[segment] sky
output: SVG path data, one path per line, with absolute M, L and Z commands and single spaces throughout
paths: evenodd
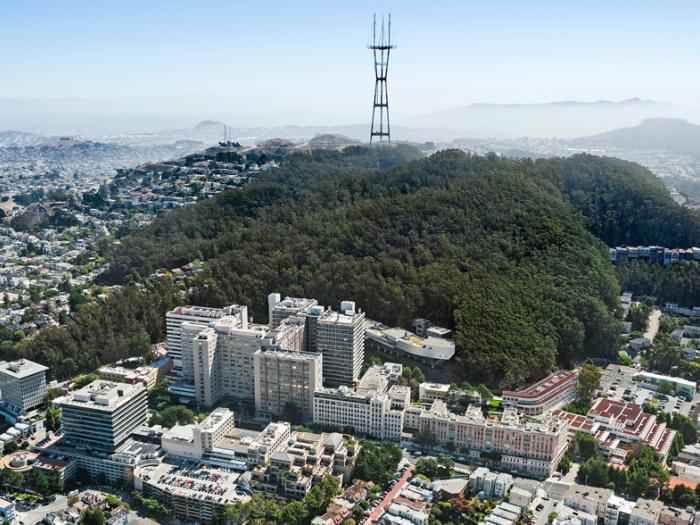
M 392 53 L 389 71 L 390 106 L 394 123 L 418 114 L 479 102 L 528 103 L 561 100 L 617 100 L 636 97 L 695 107 L 700 89 L 700 1 L 544 1 L 467 0 L 455 1 L 267 1 L 263 2 L 158 0 L 45 1 L 3 0 L 0 6 L 0 130 L 3 126 L 3 114 L 14 123 L 24 111 L 48 107 L 59 99 L 76 113 L 167 116 L 176 119 L 226 118 L 233 125 L 330 124 L 363 122 L 369 117 L 374 82 L 369 40 L 372 13 L 392 13 L 392 35 L 397 47 Z

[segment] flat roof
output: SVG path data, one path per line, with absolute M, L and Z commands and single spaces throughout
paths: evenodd
M 25 359 L 21 359 L 16 361 L 0 363 L 0 372 L 8 376 L 20 379 L 39 373 L 47 371 L 49 368 L 38 363 Z
M 145 386 L 141 383 L 119 383 L 103 380 L 96 380 L 82 388 L 71 393 L 56 402 L 63 407 L 87 408 L 110 412 L 129 401 L 142 392 L 145 392 Z
M 693 388 L 697 388 L 697 383 L 681 378 L 651 372 L 641 371 L 637 375 L 644 377 L 655 378 L 653 379 L 664 380 L 681 385 L 691 386 Z

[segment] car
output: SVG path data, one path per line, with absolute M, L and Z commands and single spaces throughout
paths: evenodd
M 542 511 L 544 509 L 544 505 L 542 504 L 538 504 L 535 509 L 538 512 Z
M 367 517 L 369 517 L 371 514 L 371 512 L 367 510 L 365 511 L 364 511 L 363 515 Z

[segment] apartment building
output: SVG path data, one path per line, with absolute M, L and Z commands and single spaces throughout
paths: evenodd
M 296 408 L 304 419 L 309 419 L 313 418 L 314 393 L 322 387 L 322 356 L 317 353 L 288 351 L 282 350 L 259 350 L 254 355 L 254 384 L 256 413 L 274 416 L 283 414 L 288 405 Z
M 578 374 L 577 370 L 561 370 L 552 374 L 522 390 L 516 391 L 503 391 L 503 405 L 516 408 L 521 413 L 531 416 L 537 416 L 566 403 L 574 399 L 576 395 L 576 387 Z
M 410 387 L 396 385 L 403 365 L 392 363 L 370 367 L 354 390 L 344 386 L 319 390 L 314 394 L 313 411 L 313 419 L 315 423 L 339 429 L 351 429 L 379 439 L 400 440 L 404 425 L 405 411 L 410 405 Z
M 0 364 L 0 391 L 2 395 L 2 403 L 3 411 L 14 417 L 21 415 L 43 403 L 47 392 L 46 375 L 47 367 L 43 365 L 24 359 L 11 362 L 4 362 Z
M 471 405 L 463 415 L 451 413 L 443 401 L 437 399 L 429 410 L 424 410 L 419 417 L 420 431 L 431 435 L 439 443 L 445 445 L 449 443 L 457 449 L 467 451 L 470 458 L 476 462 L 483 462 L 484 457 L 490 455 L 500 466 L 501 470 L 539 478 L 546 478 L 554 473 L 567 448 L 567 427 L 566 422 L 557 418 L 549 418 L 542 423 L 527 422 L 512 408 L 506 409 L 499 420 L 485 419 L 479 407 Z
M 147 399 L 147 391 L 142 383 L 131 384 L 117 383 L 101 380 L 96 381 L 55 401 L 62 408 L 62 417 L 65 440 L 70 444 L 77 447 L 83 447 L 93 450 L 112 453 L 140 426 L 146 421 Z
M 339 313 L 329 309 L 314 308 L 308 317 L 309 321 L 309 338 L 312 350 L 323 354 L 323 382 L 325 386 L 334 387 L 343 385 L 352 386 L 358 381 L 364 360 L 365 336 L 365 314 L 355 310 L 355 303 L 351 301 L 342 301 Z

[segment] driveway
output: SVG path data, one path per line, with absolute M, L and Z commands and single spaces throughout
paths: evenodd
M 661 315 L 662 313 L 660 309 L 654 308 L 650 314 L 647 324 L 647 330 L 643 336 L 653 341 L 657 334 L 659 329 Z

